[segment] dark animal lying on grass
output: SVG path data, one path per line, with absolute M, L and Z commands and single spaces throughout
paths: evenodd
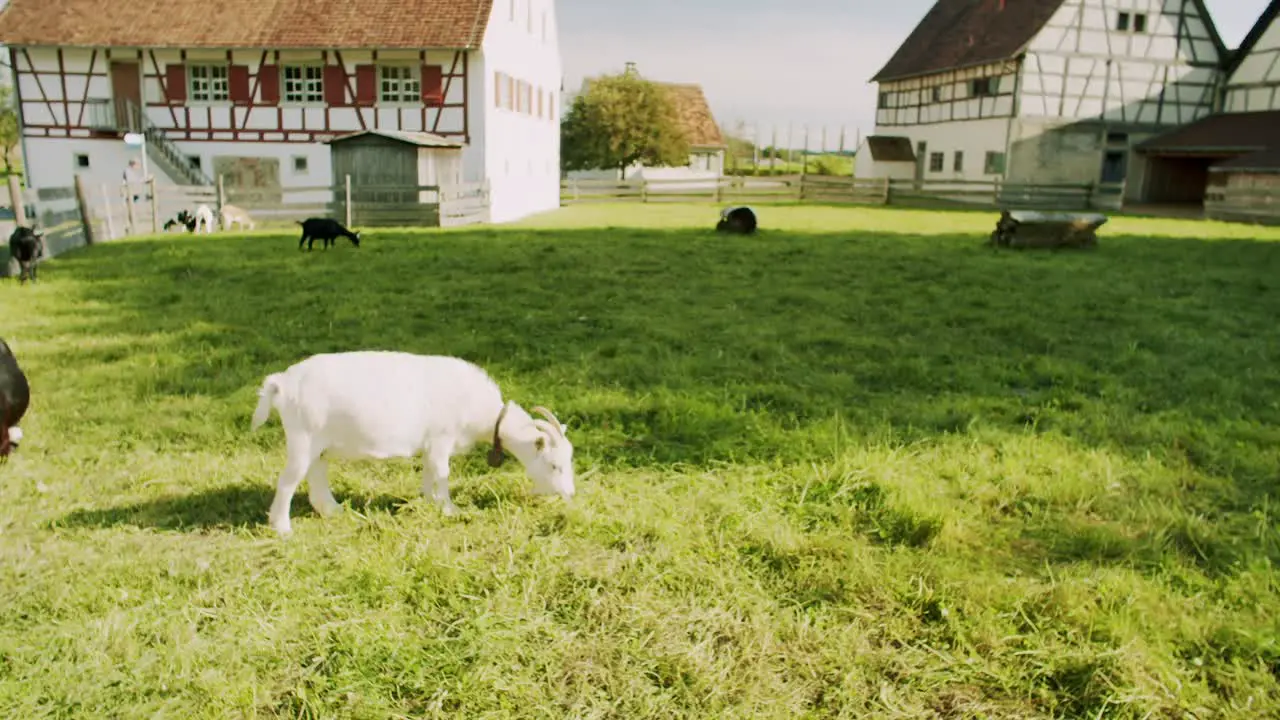
M 353 232 L 349 230 L 335 220 L 328 218 L 309 218 L 298 223 L 302 226 L 302 234 L 299 244 L 300 250 L 305 242 L 310 251 L 315 239 L 321 239 L 325 249 L 336 242 L 336 238 L 340 236 L 347 237 L 355 247 L 359 247 L 360 236 L 359 232 Z
M 753 211 L 749 208 L 740 206 L 724 209 L 715 229 L 719 232 L 727 232 L 739 234 L 749 234 L 754 233 L 757 227 L 757 220 Z
M 30 396 L 29 384 L 25 375 L 19 366 L 8 344 L 0 337 L 0 462 L 5 461 L 12 450 L 17 447 L 22 438 L 22 431 L 17 425 L 28 408 Z
M 19 282 L 24 284 L 29 276 L 33 284 L 37 278 L 37 264 L 44 255 L 43 231 L 23 226 L 17 226 L 11 235 L 9 241 L 9 249 L 11 258 L 18 261 L 20 268 Z

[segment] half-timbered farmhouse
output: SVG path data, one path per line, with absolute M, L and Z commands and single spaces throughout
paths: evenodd
M 128 159 L 139 152 L 121 142 L 126 131 L 145 131 L 151 170 L 160 183 L 201 184 L 221 175 L 255 186 L 314 187 L 334 180 L 330 139 L 365 131 L 414 133 L 432 167 L 423 174 L 442 183 L 488 181 L 490 190 L 490 220 L 500 222 L 559 206 L 559 94 L 562 78 L 554 0 L 128 0 L 11 0 L 0 16 L 0 41 L 8 45 L 20 109 L 28 185 L 35 188 L 71 185 L 77 173 L 97 182 L 120 181 Z
M 1208 189 L 1214 186 L 1239 187 L 1280 186 L 1280 0 L 1273 0 L 1226 64 L 1226 76 L 1220 112 L 1145 141 L 1137 148 L 1148 169 L 1142 198 L 1148 202 L 1164 204 L 1202 204 Z
M 858 152 L 857 176 L 902 176 L 904 170 L 877 168 L 878 156 L 891 158 L 895 168 L 910 167 L 911 177 L 924 180 L 995 180 L 1040 183 L 1119 182 L 1129 177 L 1129 154 L 1134 144 L 1159 132 L 1202 118 L 1212 112 L 1225 49 L 1202 0 L 939 0 L 872 80 L 879 87 L 874 143 L 899 148 L 904 138 L 914 151 L 907 166 L 901 153 Z
M 713 180 L 722 176 L 727 145 L 701 86 L 697 84 L 651 81 L 667 92 L 675 108 L 678 121 L 690 143 L 690 154 L 686 165 L 670 167 L 647 167 L 642 163 L 636 163 L 626 169 L 625 178 L 619 178 L 621 171 L 615 168 L 592 170 L 577 170 L 566 173 L 567 179 L 654 179 Z M 586 93 L 594 78 L 588 77 L 583 80 L 580 93 Z M 627 63 L 626 72 L 637 72 L 634 63 Z M 575 96 L 571 95 L 565 98 L 566 107 L 570 106 Z

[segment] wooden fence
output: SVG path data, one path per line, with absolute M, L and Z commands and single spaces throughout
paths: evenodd
M 1272 225 L 1280 225 L 1280 187 L 1235 187 L 1211 186 L 1207 189 L 1204 207 L 1205 217 L 1217 220 L 1251 222 Z
M 88 183 L 79 175 L 73 187 L 22 189 L 16 177 L 10 178 L 10 194 L 14 202 L 15 220 L 0 224 L 5 238 L 15 224 L 36 225 L 45 231 L 46 257 L 53 257 L 75 247 L 135 235 L 165 232 L 165 224 L 184 210 L 192 212 L 201 204 L 209 205 L 215 216 L 215 232 L 221 231 L 219 208 L 228 203 L 247 211 L 257 228 L 296 228 L 295 222 L 310 217 L 333 217 L 351 228 L 399 226 L 453 227 L 489 221 L 489 192 L 487 183 L 470 183 L 447 186 L 353 186 L 349 180 L 339 187 L 323 186 L 264 189 L 229 187 L 223 182 L 208 186 L 146 184 Z M 0 262 L 0 276 L 16 273 L 16 262 Z
M 726 176 L 718 178 L 659 180 L 563 180 L 561 186 L 562 204 L 627 201 L 642 202 L 692 202 L 705 201 L 736 204 L 782 202 L 805 202 L 967 208 L 1011 207 L 1031 209 L 1120 209 L 1124 190 L 1123 184 L 1035 184 L 977 181 L 928 181 L 876 179 L 812 175 L 770 177 Z

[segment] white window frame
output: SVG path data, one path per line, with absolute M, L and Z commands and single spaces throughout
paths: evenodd
M 415 65 L 400 63 L 388 63 L 378 65 L 378 104 L 389 106 L 420 106 L 422 102 L 422 87 L 421 68 Z
M 325 102 L 324 81 L 324 65 L 312 63 L 287 63 L 280 66 L 281 103 L 285 105 L 298 106 L 323 106 Z
M 189 63 L 186 68 L 187 82 L 187 99 L 190 104 L 221 104 L 230 102 L 229 85 L 229 66 L 224 63 Z

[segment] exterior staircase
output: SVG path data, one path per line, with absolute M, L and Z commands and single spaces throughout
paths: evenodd
M 180 185 L 204 186 L 212 186 L 215 182 L 200 169 L 192 165 L 178 148 L 165 134 L 164 130 L 153 124 L 136 104 L 129 100 L 120 100 L 115 103 L 115 131 L 122 133 L 142 133 L 146 138 L 146 149 L 148 161 L 158 168 Z

